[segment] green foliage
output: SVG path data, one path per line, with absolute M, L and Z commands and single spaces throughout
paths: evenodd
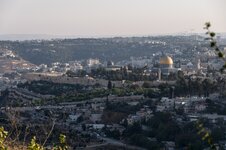
M 224 55 L 223 51 L 221 51 L 217 44 L 217 42 L 215 38 L 216 34 L 215 32 L 210 31 L 211 24 L 209 23 L 211 22 L 206 22 L 205 25 L 204 29 L 208 31 L 206 33 L 209 37 L 205 39 L 208 40 L 210 43 L 210 47 L 214 49 L 220 59 L 224 59 L 222 60 L 226 61 Z M 220 70 L 222 73 L 224 70 L 225 68 L 226 70 L 226 66 L 224 64 Z
M 83 85 L 75 84 L 55 83 L 47 81 L 31 81 L 33 82 L 28 82 L 21 84 L 18 85 L 19 88 L 25 88 L 36 93 L 39 93 L 45 95 L 55 95 L 59 96 L 67 92 L 67 93 L 71 92 L 75 92 L 77 91 L 81 92 L 82 91 L 84 87 Z
M 106 108 L 105 110 L 114 111 L 112 112 L 117 112 L 126 113 L 128 115 L 133 113 L 139 110 L 140 108 L 140 106 L 138 105 L 132 106 L 128 104 L 125 102 L 118 102 L 116 103 L 109 103 Z
M 144 124 L 142 123 L 136 123 L 127 127 L 123 134 L 123 138 L 129 141 L 131 144 L 139 146 L 144 148 L 151 149 L 159 149 L 163 146 L 160 141 L 175 141 L 176 150 L 177 149 L 204 149 L 206 145 L 197 135 L 197 131 L 195 127 L 195 124 L 190 122 L 189 123 L 179 124 L 176 121 L 173 115 L 169 113 L 165 113 L 157 112 L 159 113 L 155 113 L 153 117 L 149 120 L 144 122 Z M 221 138 L 218 133 L 220 132 L 216 131 L 215 135 Z M 146 130 L 143 129 L 142 126 L 145 126 Z
M 62 134 L 60 134 L 59 139 L 59 144 L 54 146 L 53 149 L 54 150 L 68 150 L 69 148 L 66 142 L 66 136 Z M 8 134 L 8 132 L 4 130 L 4 127 L 0 127 L 0 150 L 7 150 L 7 147 L 5 143 L 4 145 L 7 136 Z M 36 137 L 34 136 L 31 140 L 27 147 L 27 150 L 45 150 L 45 147 L 44 149 L 43 145 L 38 144 L 37 141 Z M 7 144 L 10 144 L 10 141 L 7 141 Z
M 140 123 L 137 122 L 133 124 L 128 126 L 126 130 L 125 130 L 123 134 L 125 137 L 129 137 L 135 134 L 142 134 L 142 127 Z
M 120 140 L 120 135 L 121 137 L 120 132 L 119 130 L 114 130 L 104 129 L 104 131 L 107 137 L 111 137 L 115 139 Z
M 213 37 L 216 35 L 214 32 L 210 32 L 209 34 L 212 38 Z
M 204 29 L 208 29 L 211 25 L 211 23 L 210 22 L 206 22 L 205 25 Z
M 216 46 L 216 42 L 215 41 L 211 41 L 210 44 L 211 47 L 215 47 Z
M 101 68 L 93 69 L 92 68 L 91 73 L 86 73 L 90 76 L 95 78 L 99 78 L 112 81 L 123 81 L 121 80 L 130 81 L 151 81 L 156 79 L 156 77 L 150 76 L 144 74 L 144 69 L 146 68 L 130 68 L 132 69 L 128 71 L 126 67 L 123 68 L 123 66 L 120 70 L 114 71 L 110 71 L 100 67 Z
M 198 131 L 198 135 L 201 137 L 202 141 L 206 141 L 209 145 L 212 150 L 216 150 L 216 146 L 215 146 L 211 135 L 209 131 L 205 128 L 204 127 L 203 122 L 202 124 L 199 120 L 198 122 L 197 120 L 196 127 Z
M 34 136 L 31 141 L 30 144 L 29 144 L 27 149 L 30 150 L 44 150 L 44 149 L 41 145 L 36 142 L 36 137 Z
M 218 55 L 219 58 L 223 58 L 224 56 L 222 52 L 219 52 Z
M 215 113 L 221 115 L 226 115 L 226 106 L 216 103 L 213 101 L 209 99 L 206 100 L 207 105 L 207 109 L 206 107 L 205 113 L 211 113 L 211 114 Z
M 0 127 L 0 150 L 7 150 L 7 148 L 4 143 L 6 138 L 8 134 L 8 132 L 4 130 L 4 127 Z
M 52 99 L 48 99 L 48 100 L 53 101 L 56 103 L 67 102 L 73 102 L 78 101 L 89 100 L 89 99 L 104 97 L 108 95 L 108 91 L 104 89 L 92 89 L 94 90 L 80 92 L 70 93 L 69 93 L 64 94 L 66 95 L 58 96 Z
M 59 145 L 55 146 L 53 150 L 68 150 L 69 149 L 66 143 L 66 136 L 62 134 L 60 134 L 59 139 L 60 142 Z
M 156 113 L 155 116 L 150 119 L 147 123 L 147 124 L 152 130 L 150 134 L 154 137 L 158 138 L 159 140 L 166 141 L 166 140 L 170 141 L 174 141 L 177 134 L 180 133 L 180 129 L 179 126 L 176 121 L 174 121 L 171 115 L 167 113 Z
M 129 140 L 130 140 L 130 142 L 131 144 L 143 147 L 147 149 L 161 149 L 163 146 L 159 143 L 156 141 L 151 141 L 145 136 L 141 134 L 137 134 L 137 133 L 133 135 L 132 135 Z

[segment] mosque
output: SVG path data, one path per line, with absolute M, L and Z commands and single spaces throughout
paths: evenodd
M 175 69 L 173 60 L 170 56 L 164 55 L 160 57 L 160 58 L 152 69 L 152 72 L 154 72 L 158 74 L 158 79 L 161 80 L 162 76 L 166 76 L 166 77 L 170 75 L 170 73 L 174 73 L 178 71 L 178 68 L 176 68 Z
M 170 72 L 174 72 L 173 61 L 171 57 L 164 55 L 166 56 L 161 57 L 159 61 L 159 69 L 161 70 L 161 74 L 163 75 L 167 75 L 166 76 L 170 74 Z

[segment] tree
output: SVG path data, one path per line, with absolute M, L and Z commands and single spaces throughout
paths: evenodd
M 112 83 L 109 79 L 108 84 L 108 89 L 111 90 L 112 88 Z
M 144 88 L 150 88 L 151 86 L 152 85 L 148 82 L 144 82 L 142 86 Z
M 223 131 L 225 130 L 221 128 L 213 128 L 211 132 L 212 137 L 214 142 L 216 142 L 220 141 L 225 140 L 225 136 Z
M 212 84 L 211 80 L 209 79 L 204 79 L 202 83 L 204 91 L 206 91 L 204 93 L 204 97 L 208 97 L 209 96 Z

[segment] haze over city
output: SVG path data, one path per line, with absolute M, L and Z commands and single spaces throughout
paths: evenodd
M 0 34 L 36 34 L 59 35 L 82 37 L 93 37 L 116 36 L 137 36 L 163 34 L 188 33 L 198 33 L 203 32 L 203 25 L 206 21 L 210 21 L 213 25 L 213 30 L 217 32 L 226 32 L 226 1 L 224 0 L 144 0 L 65 0 L 0 0 Z
M 226 149 L 226 32 L 226 0 L 220 0 L 0 0 L 0 150 L 132 150 L 221 150 Z

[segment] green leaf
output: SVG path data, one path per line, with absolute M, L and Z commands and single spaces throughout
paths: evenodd
M 216 51 L 220 51 L 220 50 L 217 46 L 215 49 Z
M 209 26 L 210 28 L 211 26 L 210 22 L 206 22 L 205 25 L 208 30 Z
M 224 64 L 223 66 L 224 70 L 226 68 L 226 64 Z
M 214 32 L 210 32 L 209 34 L 212 38 L 213 37 L 216 35 Z
M 223 58 L 223 54 L 224 53 L 220 52 L 218 53 L 218 57 Z
M 211 41 L 210 44 L 211 48 L 212 47 L 216 46 L 216 42 L 215 41 Z

